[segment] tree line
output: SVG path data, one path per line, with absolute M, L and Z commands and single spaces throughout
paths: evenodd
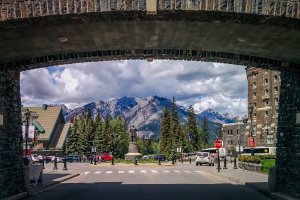
M 198 151 L 209 146 L 209 135 L 208 122 L 206 118 L 204 118 L 203 123 L 199 126 L 197 125 L 195 112 L 192 106 L 189 106 L 188 111 L 188 117 L 186 123 L 181 125 L 179 120 L 175 98 L 173 97 L 171 108 L 165 107 L 162 118 L 160 132 L 160 138 L 159 145 L 160 153 L 164 154 L 169 159 L 173 158 L 173 157 L 178 155 L 177 150 L 181 150 L 181 152 L 189 153 L 190 152 Z
M 127 132 L 127 125 L 124 119 L 120 118 L 122 117 L 113 118 L 108 114 L 104 120 L 99 117 L 98 113 L 94 120 L 91 115 L 90 109 L 87 113 L 82 112 L 78 117 L 73 120 L 73 124 L 71 130 L 71 134 L 68 139 L 67 144 L 67 154 L 87 155 L 88 156 L 92 154 L 92 147 L 96 147 L 96 152 L 97 154 L 105 152 L 112 153 L 115 157 L 119 158 L 123 158 L 128 151 L 129 136 Z
M 73 120 L 73 124 L 71 129 L 71 133 L 67 141 L 67 154 L 87 155 L 88 156 L 92 154 L 92 147 L 96 147 L 96 153 L 108 152 L 113 154 L 117 158 L 124 158 L 126 153 L 128 153 L 129 141 L 129 134 L 127 131 L 127 122 L 121 117 L 113 118 L 108 114 L 105 119 L 99 118 L 99 112 L 93 120 L 90 109 L 87 113 L 83 112 Z M 178 155 L 177 148 L 181 148 L 182 152 L 188 153 L 191 152 L 198 151 L 209 146 L 208 140 L 209 136 L 208 121 L 204 118 L 202 125 L 197 125 L 195 112 L 191 105 L 188 109 L 188 115 L 186 123 L 181 124 L 179 118 L 175 99 L 174 96 L 170 109 L 167 105 L 163 112 L 160 129 L 160 139 L 152 139 L 138 138 L 137 143 L 140 154 L 164 154 L 169 160 L 175 156 Z

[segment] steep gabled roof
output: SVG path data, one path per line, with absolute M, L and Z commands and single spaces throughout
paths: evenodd
M 41 107 L 29 107 L 29 110 L 36 113 L 38 116 L 38 118 L 36 119 L 43 128 L 45 130 L 44 134 L 40 134 L 39 139 L 40 140 L 44 140 L 49 141 L 54 128 L 59 116 L 62 111 L 61 107 L 48 107 L 45 109 L 44 109 Z

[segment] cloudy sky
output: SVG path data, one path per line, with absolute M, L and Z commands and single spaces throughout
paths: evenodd
M 247 107 L 247 80 L 244 66 L 230 65 L 226 64 L 184 61 L 155 60 L 151 62 L 143 61 L 119 61 L 105 62 L 83 63 L 38 69 L 27 71 L 21 73 L 21 86 L 22 104 L 25 106 L 39 106 L 44 103 L 51 104 L 59 104 L 64 103 L 70 108 L 75 108 L 90 102 L 100 100 L 104 101 L 114 98 L 126 96 L 132 96 L 142 98 L 153 95 L 171 98 L 175 96 L 178 104 L 184 106 L 194 105 L 195 110 L 201 111 L 210 108 L 221 113 L 228 113 L 232 115 L 245 115 Z

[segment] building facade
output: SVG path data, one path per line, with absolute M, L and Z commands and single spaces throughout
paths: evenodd
M 247 67 L 246 71 L 248 83 L 248 103 L 253 106 L 252 122 L 252 136 L 255 138 L 256 146 L 276 146 L 276 140 L 278 119 L 279 107 L 279 96 L 281 81 L 280 76 L 280 72 L 271 70 L 251 67 Z M 250 132 L 251 126 L 251 121 L 249 117 L 247 124 L 247 135 L 251 134 Z
M 62 111 L 62 107 L 58 106 L 49 106 L 44 104 L 40 107 L 27 107 L 33 117 L 31 121 L 30 120 L 30 125 L 33 125 L 35 127 L 35 131 L 34 138 L 30 140 L 30 150 L 32 153 L 53 155 L 57 154 L 61 154 L 64 152 L 66 144 L 66 139 L 69 133 L 70 129 L 71 123 L 66 123 Z
M 245 128 L 245 124 L 242 122 L 236 122 L 238 123 L 223 124 L 222 126 L 222 130 L 221 135 L 223 142 L 223 146 L 226 150 L 227 154 L 229 155 L 241 152 L 246 145 Z

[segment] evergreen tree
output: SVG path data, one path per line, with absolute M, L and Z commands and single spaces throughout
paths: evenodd
M 197 130 L 196 117 L 194 110 L 192 106 L 189 106 L 188 111 L 188 116 L 186 128 L 186 134 L 191 136 L 188 137 L 191 137 L 191 149 L 189 150 L 195 151 L 199 150 L 198 147 L 199 149 L 200 138 L 199 134 Z
M 168 151 L 166 156 L 170 159 L 174 158 L 176 155 L 176 150 L 178 146 L 179 148 L 181 144 L 180 138 L 181 132 L 180 128 L 178 115 L 177 111 L 177 107 L 175 97 L 173 97 L 173 99 L 171 108 L 171 112 L 170 129 L 170 136 L 169 138 L 170 142 L 168 147 Z
M 95 133 L 94 144 L 96 148 L 96 150 L 98 153 L 102 153 L 105 148 L 104 145 L 105 141 L 103 129 L 104 129 L 103 126 L 104 128 L 104 123 L 101 119 L 99 115 L 97 115 L 95 119 L 94 125 Z
M 209 132 L 208 125 L 208 121 L 204 116 L 203 122 L 201 128 L 198 132 L 200 136 L 200 146 L 201 148 L 205 148 L 209 146 Z
M 78 119 L 74 119 L 74 121 L 71 129 L 71 133 L 67 141 L 67 154 L 74 154 L 79 152 L 79 134 L 80 136 L 79 129 L 79 121 Z
M 111 119 L 110 122 L 111 132 L 109 135 L 110 140 L 109 141 L 109 148 L 115 157 L 120 158 L 124 158 L 125 155 L 128 151 L 129 136 L 127 133 L 126 129 L 124 129 L 124 124 L 121 118 L 119 117 L 116 119 Z
M 160 151 L 162 154 L 166 154 L 168 149 L 169 144 L 170 128 L 170 115 L 167 105 L 164 109 L 164 110 L 161 123 L 160 130 L 160 136 L 159 147 Z

